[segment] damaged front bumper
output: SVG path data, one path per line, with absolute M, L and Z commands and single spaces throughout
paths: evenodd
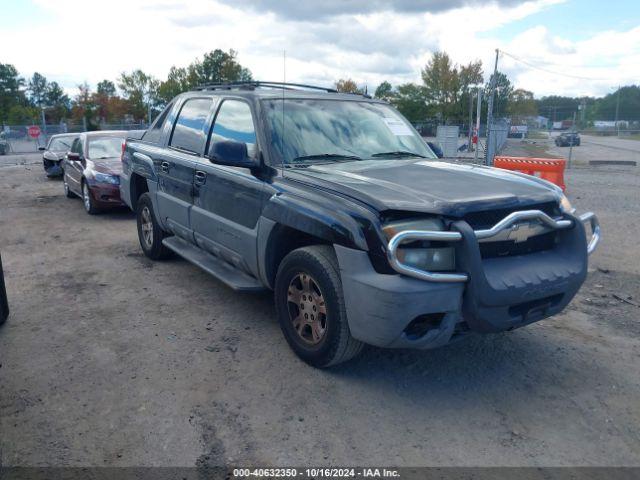
M 43 165 L 46 175 L 50 177 L 59 176 L 63 175 L 62 160 L 58 160 L 56 161 L 47 159 L 43 159 Z
M 464 221 L 453 221 L 450 231 L 407 231 L 399 233 L 390 240 L 388 250 L 389 263 L 400 275 L 383 275 L 374 270 L 366 252 L 335 246 L 340 267 L 348 319 L 352 335 L 363 342 L 383 347 L 432 348 L 442 345 L 469 332 L 489 333 L 513 329 L 559 313 L 571 300 L 586 278 L 588 258 L 600 242 L 601 234 L 597 217 L 591 212 L 578 217 L 568 214 L 554 220 L 539 209 L 512 213 L 487 230 L 474 230 Z M 554 248 L 529 254 L 482 259 L 479 244 L 518 228 L 521 222 L 533 222 L 557 233 L 558 238 Z M 403 243 L 417 240 L 448 241 L 455 245 L 458 273 L 429 272 L 402 264 L 396 256 L 397 248 Z M 588 243 L 584 226 L 588 223 L 592 229 Z

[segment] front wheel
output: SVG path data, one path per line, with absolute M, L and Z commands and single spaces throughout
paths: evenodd
M 357 355 L 362 349 L 364 344 L 352 337 L 348 324 L 337 259 L 332 246 L 318 245 L 297 249 L 287 255 L 281 263 L 276 277 L 275 294 L 276 309 L 281 328 L 289 345 L 300 358 L 314 367 L 324 368 L 346 361 Z
M 99 208 L 97 208 L 90 192 L 89 186 L 84 180 L 81 185 L 82 191 L 82 195 L 83 203 L 85 210 L 88 214 L 93 215 L 99 213 Z
M 158 260 L 166 258 L 170 255 L 171 251 L 161 243 L 166 235 L 158 223 L 154 213 L 152 201 L 149 193 L 144 193 L 138 200 L 136 211 L 137 225 L 139 240 L 142 250 L 147 257 L 154 260 Z
M 63 185 L 65 196 L 68 198 L 75 198 L 76 194 L 71 191 L 68 183 L 66 173 L 63 172 Z

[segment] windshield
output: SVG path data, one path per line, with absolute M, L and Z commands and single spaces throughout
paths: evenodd
M 94 138 L 90 138 L 88 145 L 88 157 L 91 159 L 109 158 L 120 157 L 122 149 L 123 138 L 117 137 L 98 137 Z
M 293 100 L 272 99 L 263 101 L 270 133 L 271 147 L 278 157 L 277 162 L 282 161 L 286 164 L 307 163 L 325 163 L 333 161 L 346 161 L 364 159 L 404 158 L 419 157 L 436 158 L 419 135 L 415 133 L 408 122 L 392 108 L 384 104 L 362 101 L 351 101 L 304 99 Z M 283 100 L 284 104 L 284 130 L 283 127 Z
M 53 138 L 48 148 L 49 150 L 54 151 L 68 151 L 71 147 L 71 145 L 76 137 L 61 137 L 59 138 Z

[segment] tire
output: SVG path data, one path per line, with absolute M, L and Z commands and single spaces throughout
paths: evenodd
M 67 174 L 63 172 L 63 185 L 65 196 L 68 198 L 75 198 L 78 196 L 70 190 L 67 180 L 66 175 Z
M 345 304 L 336 256 L 332 246 L 318 245 L 298 249 L 288 254 L 281 263 L 277 272 L 274 296 L 278 318 L 285 338 L 292 349 L 303 361 L 317 368 L 326 368 L 346 361 L 359 354 L 365 344 L 352 337 L 347 320 Z M 315 329 L 308 321 L 314 321 Z M 307 296 L 305 292 L 310 291 L 312 295 Z M 307 314 L 306 321 L 302 316 Z
M 81 186 L 83 205 L 86 212 L 90 215 L 94 215 L 99 213 L 100 209 L 96 207 L 90 191 L 89 187 L 84 180 L 81 182 Z
M 158 223 L 153 209 L 153 205 L 149 193 L 144 193 L 139 198 L 136 207 L 136 216 L 138 235 L 140 244 L 145 256 L 153 260 L 159 260 L 167 258 L 172 252 L 162 244 L 162 240 L 167 236 Z

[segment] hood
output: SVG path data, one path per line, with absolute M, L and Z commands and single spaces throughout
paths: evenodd
M 68 151 L 59 151 L 47 150 L 43 153 L 44 157 L 50 160 L 62 160 L 65 156 L 67 152 Z
M 93 169 L 97 172 L 113 175 L 120 175 L 123 171 L 122 167 L 122 163 L 119 157 L 112 158 L 96 160 L 93 160 Z
M 503 208 L 517 208 L 559 200 L 561 192 L 557 187 L 541 179 L 504 170 L 482 166 L 454 164 L 429 160 L 395 160 L 372 160 L 336 163 L 286 170 L 286 177 L 352 197 L 373 207 L 380 211 L 395 210 L 432 213 L 460 217 L 470 212 Z

